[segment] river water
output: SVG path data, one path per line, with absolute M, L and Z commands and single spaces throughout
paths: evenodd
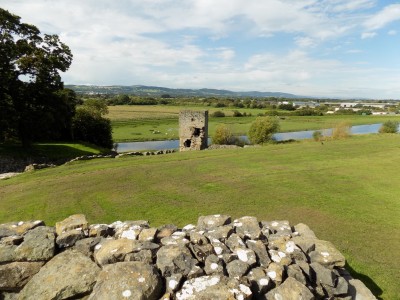
M 159 150 L 174 149 L 179 148 L 179 140 L 167 140 L 163 141 L 158 141 L 136 142 L 117 143 L 117 151 L 120 152 L 132 151 L 151 150 Z M 294 140 L 311 139 L 313 134 L 315 130 L 311 130 L 307 131 L 287 132 L 281 133 L 277 133 L 272 137 L 277 141 Z M 378 122 L 378 124 L 363 125 L 351 126 L 351 134 L 364 134 L 377 133 L 382 124 Z M 325 130 L 320 130 L 324 136 L 330 136 L 332 133 L 332 129 L 323 129 Z M 247 136 L 241 136 L 242 139 L 247 140 Z M 210 146 L 211 140 L 209 137 L 208 143 Z

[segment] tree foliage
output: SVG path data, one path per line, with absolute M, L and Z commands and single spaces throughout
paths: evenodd
M 218 124 L 215 130 L 215 134 L 213 135 L 212 140 L 213 144 L 224 145 L 232 144 L 234 142 L 233 135 L 230 129 L 227 125 L 223 124 Z
M 274 133 L 278 131 L 280 126 L 279 123 L 278 119 L 274 117 L 257 117 L 255 121 L 251 124 L 248 134 L 249 139 L 251 143 L 256 144 L 261 144 L 267 142 L 271 140 Z
M 89 99 L 76 109 L 76 113 L 73 119 L 72 129 L 74 140 L 87 142 L 109 149 L 111 149 L 113 145 L 112 134 L 112 128 L 110 120 L 103 117 L 108 111 L 107 106 L 103 100 Z
M 33 141 L 41 139 L 65 138 L 70 132 L 71 119 L 74 113 L 76 98 L 72 91 L 63 91 L 63 83 L 58 72 L 65 72 L 69 67 L 72 61 L 72 55 L 70 49 L 60 41 L 57 35 L 42 35 L 37 27 L 21 22 L 19 17 L 0 8 L 0 141 L 16 136 L 24 145 L 28 145 Z

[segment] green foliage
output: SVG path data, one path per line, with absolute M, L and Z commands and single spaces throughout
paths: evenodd
M 68 132 L 75 106 L 73 94 L 68 92 L 62 94 L 63 85 L 59 72 L 65 72 L 69 67 L 72 61 L 72 55 L 69 48 L 59 40 L 58 35 L 41 35 L 38 27 L 20 22 L 20 17 L 12 14 L 5 10 L 0 8 L 0 115 L 0 141 L 16 136 L 26 147 L 36 140 L 44 139 L 65 138 Z
M 221 111 L 216 111 L 212 113 L 211 116 L 214 117 L 225 117 L 225 113 Z
M 323 137 L 323 135 L 321 131 L 317 130 L 313 132 L 313 136 L 312 134 L 314 140 L 318 142 L 322 141 Z
M 74 140 L 87 142 L 109 149 L 113 147 L 111 120 L 101 117 L 101 115 L 94 113 L 90 109 L 86 109 L 85 106 L 77 107 L 76 113 L 73 119 L 72 127 Z
M 249 140 L 254 144 L 261 144 L 269 141 L 272 139 L 272 135 L 278 131 L 279 129 L 279 122 L 277 118 L 271 117 L 257 117 L 255 121 L 251 124 L 248 134 Z
M 341 122 L 335 126 L 332 131 L 332 139 L 343 139 L 347 138 L 351 136 L 350 130 L 351 126 L 350 123 L 346 122 Z
M 280 104 L 278 107 L 279 109 L 284 110 L 292 111 L 296 110 L 296 106 L 295 108 L 292 103 L 287 103 L 289 104 Z
M 216 126 L 215 133 L 212 137 L 212 140 L 213 144 L 224 145 L 226 145 L 233 144 L 234 140 L 234 138 L 232 132 L 229 127 L 225 124 L 220 124 Z
M 246 113 L 242 114 L 242 113 L 236 110 L 234 110 L 233 113 L 233 117 L 241 117 L 246 116 Z
M 306 107 L 302 108 L 301 108 L 295 111 L 294 114 L 298 116 L 321 116 L 324 114 L 320 111 L 312 108 Z
M 383 123 L 379 130 L 379 133 L 396 133 L 398 132 L 399 122 L 397 121 L 392 121 L 390 120 Z
M 103 116 L 107 114 L 108 114 L 108 107 L 106 102 L 102 100 L 90 98 L 90 99 L 85 100 L 83 104 L 84 109 L 96 116 Z

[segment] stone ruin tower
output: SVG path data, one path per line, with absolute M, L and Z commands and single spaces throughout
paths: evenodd
M 195 111 L 185 110 L 179 112 L 179 137 L 180 135 L 179 147 L 180 151 L 202 150 L 207 148 L 208 132 L 208 111 Z

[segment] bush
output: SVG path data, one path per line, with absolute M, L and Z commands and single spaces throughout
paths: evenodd
M 398 132 L 399 122 L 395 121 L 390 121 L 390 120 L 383 123 L 379 130 L 379 133 L 396 133 Z
M 86 109 L 82 108 L 78 108 L 72 122 L 73 139 L 76 141 L 82 141 L 87 142 L 109 149 L 113 148 L 112 133 L 112 129 L 110 120 L 102 117 L 100 115 L 94 114 L 90 111 Z
M 276 133 L 279 129 L 279 122 L 277 118 L 269 117 L 257 117 L 255 121 L 251 124 L 248 134 L 249 140 L 254 144 L 259 144 L 267 142 L 271 140 L 274 133 Z
M 318 131 L 314 131 L 312 137 L 313 135 L 313 139 L 318 142 L 322 141 L 323 137 L 322 132 L 317 130 Z
M 240 117 L 245 116 L 243 114 L 236 110 L 234 110 L 233 113 L 233 117 Z
M 232 132 L 231 131 L 227 125 L 223 124 L 219 124 L 216 128 L 215 133 L 212 138 L 212 140 L 213 144 L 224 145 L 230 144 L 232 142 L 233 138 Z
M 211 116 L 214 117 L 225 117 L 225 114 L 221 111 L 216 111 L 214 112 L 213 112 Z
M 334 129 L 333 127 L 332 135 L 332 139 L 341 139 L 348 138 L 350 135 L 351 137 L 350 128 L 351 127 L 350 123 L 346 122 L 342 122 L 338 124 L 337 125 Z

